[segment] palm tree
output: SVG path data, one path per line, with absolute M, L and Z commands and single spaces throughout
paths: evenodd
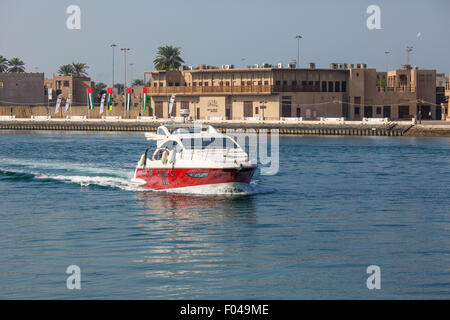
M 132 84 L 132 86 L 144 86 L 144 81 L 140 79 L 135 79 Z
M 8 68 L 8 60 L 6 58 L 1 55 L 0 56 L 0 72 L 6 72 Z
M 100 95 L 101 95 L 106 92 L 107 85 L 105 83 L 99 82 L 94 85 L 94 89 L 97 94 Z
M 24 72 L 25 70 L 25 65 L 23 61 L 16 57 L 9 60 L 8 64 L 9 66 L 8 72 Z
M 70 64 L 66 65 L 61 65 L 58 71 L 59 76 L 60 75 L 67 76 L 73 74 L 75 72 L 73 66 Z
M 73 62 L 72 65 L 72 66 L 74 70 L 74 74 L 77 76 L 87 76 L 87 74 L 86 69 L 90 68 L 84 63 L 77 63 Z
M 160 47 L 158 49 L 157 57 L 154 61 L 155 68 L 158 70 L 177 70 L 181 65 L 184 61 L 180 56 L 181 52 L 180 49 L 172 46 L 166 46 Z

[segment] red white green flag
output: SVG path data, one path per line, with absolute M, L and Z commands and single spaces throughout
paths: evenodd
M 94 109 L 93 92 L 93 89 L 91 88 L 87 88 L 88 100 L 89 105 L 89 109 L 92 110 Z
M 112 111 L 112 88 L 107 88 L 107 102 L 108 110 Z
M 148 96 L 147 98 L 147 87 L 143 87 L 143 108 L 144 112 L 146 109 Z
M 126 110 L 130 111 L 131 101 L 131 88 L 126 88 Z

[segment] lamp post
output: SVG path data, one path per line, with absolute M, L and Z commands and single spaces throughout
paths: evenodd
M 130 76 L 131 85 L 132 87 L 134 75 L 133 70 L 134 63 L 130 63 L 129 66 L 130 64 L 131 72 L 131 78 Z
M 111 88 L 114 88 L 114 63 L 115 65 L 114 60 L 114 50 L 117 45 L 116 44 L 112 44 L 110 45 L 112 49 L 112 84 Z
M 124 117 L 125 119 L 126 109 L 126 89 L 127 85 L 126 80 L 126 52 L 130 50 L 130 48 L 121 48 L 120 50 L 124 52 L 124 86 L 123 91 L 124 89 L 123 95 L 124 93 Z
M 262 110 L 262 119 L 263 121 L 265 120 L 264 113 L 266 112 L 264 112 L 267 107 L 267 100 L 264 100 L 260 101 L 260 110 Z
M 385 51 L 386 59 L 386 72 L 388 72 L 388 68 L 389 68 L 388 64 L 389 60 L 389 56 L 390 52 L 389 51 Z
M 297 68 L 298 68 L 300 64 L 299 61 L 299 47 L 300 39 L 302 39 L 302 36 L 300 35 L 296 35 L 296 37 L 294 38 L 296 38 L 298 43 L 297 58 Z
M 410 64 L 410 54 L 413 50 L 413 47 L 412 46 L 408 46 L 406 47 L 407 57 L 407 66 L 411 65 Z

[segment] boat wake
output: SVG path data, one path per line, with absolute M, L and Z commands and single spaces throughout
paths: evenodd
M 117 189 L 136 192 L 146 192 L 188 194 L 211 196 L 215 195 L 234 196 L 250 195 L 271 193 L 276 190 L 264 187 L 259 184 L 254 182 L 231 187 L 222 185 L 198 187 L 194 189 L 168 189 L 159 191 L 155 191 L 142 187 L 133 180 L 134 170 L 124 168 L 100 167 L 90 164 L 56 161 L 33 161 L 21 159 L 16 159 L 2 158 L 0 161 L 0 181 L 29 182 L 36 181 L 42 183 L 53 183 L 51 182 L 79 184 L 82 187 L 99 187 Z

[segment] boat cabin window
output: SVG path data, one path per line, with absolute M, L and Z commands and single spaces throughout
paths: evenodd
M 219 137 L 221 138 L 211 137 L 207 137 L 203 138 L 185 138 L 180 140 L 186 149 L 235 149 L 239 146 L 229 138 L 225 138 Z
M 162 149 L 166 149 L 170 151 L 173 149 L 176 149 L 177 152 L 181 150 L 181 148 L 176 141 L 172 140 L 166 142 L 159 148 Z
M 153 160 L 161 160 L 163 152 L 167 150 L 168 151 L 175 149 L 177 153 L 178 152 L 182 150 L 182 147 L 175 141 L 172 140 L 165 142 L 161 147 L 156 150 L 153 156 Z
M 158 128 L 157 133 L 159 135 L 164 135 L 165 137 L 166 133 L 165 130 L 162 128 Z

